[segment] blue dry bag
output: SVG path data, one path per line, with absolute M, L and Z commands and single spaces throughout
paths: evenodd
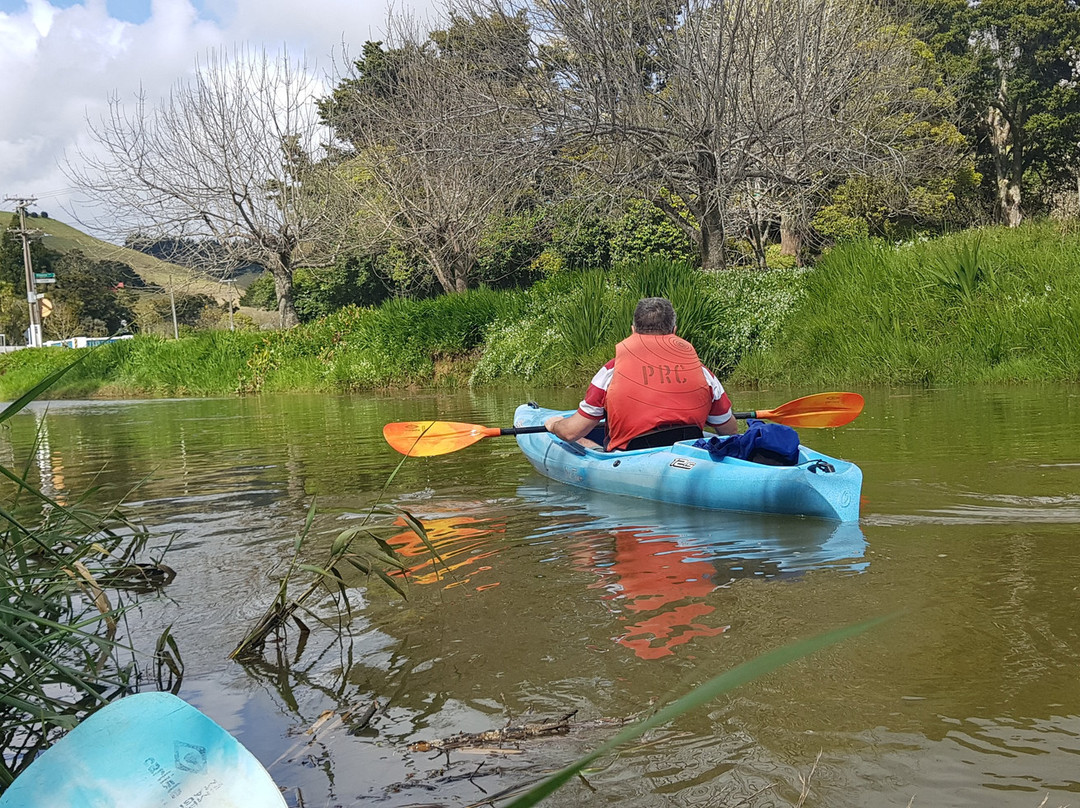
M 712 458 L 718 460 L 724 457 L 732 457 L 770 465 L 797 465 L 799 461 L 799 440 L 797 432 L 793 428 L 783 425 L 752 419 L 747 421 L 747 428 L 743 433 L 724 438 L 714 436 L 696 441 L 694 445 L 708 450 Z

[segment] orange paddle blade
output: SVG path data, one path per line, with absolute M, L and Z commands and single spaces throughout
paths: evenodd
M 486 427 L 474 424 L 439 421 L 417 421 L 415 422 L 398 422 L 386 424 L 383 429 L 384 439 L 397 451 L 405 455 L 415 457 L 435 456 L 453 452 L 477 442 L 485 437 L 499 436 L 501 430 L 496 427 Z
M 854 420 L 863 410 L 864 400 L 860 394 L 848 392 L 833 392 L 810 395 L 788 402 L 772 410 L 760 410 L 755 413 L 757 418 L 773 421 L 795 427 L 804 427 L 817 428 L 842 426 Z

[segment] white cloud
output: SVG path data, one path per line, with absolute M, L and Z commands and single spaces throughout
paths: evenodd
M 273 54 L 286 47 L 293 57 L 306 56 L 308 63 L 329 71 L 332 53 L 340 60 L 343 44 L 350 54 L 358 54 L 365 39 L 380 39 L 388 11 L 384 0 L 206 0 L 197 6 L 187 0 L 152 0 L 149 19 L 137 24 L 110 17 L 104 0 L 83 0 L 63 8 L 43 0 L 28 0 L 24 8 L 0 13 L 0 166 L 0 209 L 12 208 L 2 198 L 21 194 L 39 198 L 38 208 L 57 218 L 71 219 L 62 209 L 76 204 L 58 164 L 80 144 L 87 147 L 86 122 L 105 112 L 110 95 L 132 100 L 141 86 L 150 100 L 165 95 L 176 81 L 192 74 L 196 59 L 214 48 L 239 46 L 262 47 Z M 425 16 L 434 0 L 421 0 L 415 13 Z

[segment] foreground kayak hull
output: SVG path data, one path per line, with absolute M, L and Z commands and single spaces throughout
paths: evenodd
M 0 797 L 0 808 L 184 808 L 286 808 L 281 792 L 255 757 L 237 740 L 200 711 L 170 693 L 154 692 L 127 696 L 104 707 L 79 724 L 21 773 Z
M 732 458 L 714 460 L 706 449 L 696 447 L 688 440 L 669 447 L 607 453 L 569 444 L 547 433 L 517 435 L 518 445 L 537 471 L 553 480 L 591 490 L 706 509 L 801 515 L 850 522 L 858 521 L 863 472 L 856 465 L 800 446 L 800 463 L 796 466 L 769 466 Z M 537 426 L 553 415 L 566 415 L 566 412 L 522 405 L 515 412 L 514 427 Z

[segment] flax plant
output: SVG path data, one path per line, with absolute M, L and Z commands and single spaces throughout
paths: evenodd
M 303 528 L 295 540 L 293 553 L 279 582 L 274 598 L 254 627 L 245 635 L 229 655 L 232 659 L 249 660 L 261 654 L 269 637 L 283 637 L 291 621 L 299 629 L 301 645 L 310 631 L 299 612 L 314 613 L 308 603 L 316 594 L 328 592 L 334 596 L 340 609 L 348 614 L 350 610 L 349 590 L 375 576 L 405 600 L 408 596 L 398 581 L 407 573 L 407 566 L 386 539 L 401 533 L 403 526 L 415 533 L 431 554 L 434 564 L 443 563 L 421 521 L 404 509 L 382 502 L 388 488 L 407 458 L 403 457 L 388 478 L 375 503 L 363 517 L 360 525 L 341 531 L 335 538 L 325 559 L 318 564 L 301 561 L 316 513 L 316 503 L 312 502 Z M 298 596 L 290 595 L 290 587 L 297 575 L 308 575 L 308 584 Z
M 926 271 L 944 286 L 958 295 L 965 305 L 970 305 L 973 301 L 978 288 L 993 277 L 990 266 L 980 252 L 982 240 L 977 234 L 973 239 L 955 245 L 950 254 L 938 256 L 926 265 Z
M 13 494 L 0 508 L 0 669 L 0 792 L 7 787 L 47 744 L 115 696 L 136 689 L 140 685 L 132 648 L 120 635 L 119 622 L 125 609 L 118 590 L 132 586 L 154 586 L 172 573 L 164 566 L 141 564 L 135 560 L 149 538 L 145 530 L 114 508 L 101 515 L 79 505 L 67 508 L 46 495 L 28 481 L 26 468 L 21 473 L 0 465 L 0 475 L 13 485 Z M 84 359 L 86 355 L 52 373 L 0 412 L 0 424 L 8 420 Z M 170 647 L 175 673 L 183 672 L 175 642 Z

